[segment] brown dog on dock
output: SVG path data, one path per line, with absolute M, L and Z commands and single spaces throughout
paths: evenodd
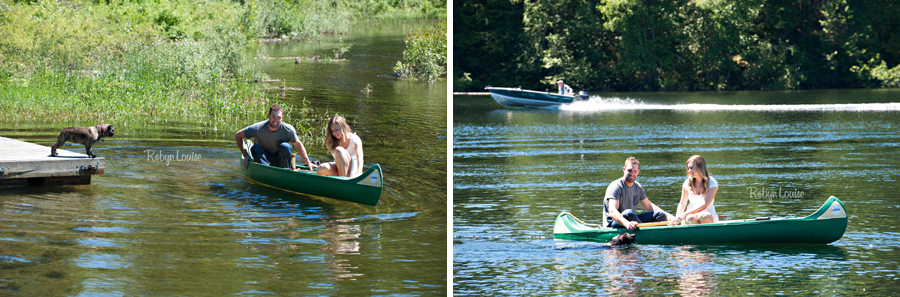
M 91 147 L 104 137 L 112 137 L 115 133 L 114 127 L 110 124 L 100 124 L 92 127 L 69 127 L 64 129 L 58 134 L 56 144 L 51 147 L 51 156 L 58 156 L 56 150 L 68 141 L 85 145 L 87 155 L 93 158 L 97 157 L 92 153 Z

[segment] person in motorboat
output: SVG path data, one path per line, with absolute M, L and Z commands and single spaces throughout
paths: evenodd
M 687 178 L 683 185 L 681 199 L 677 208 L 675 219 L 668 225 L 685 224 L 705 224 L 718 222 L 718 216 L 715 210 L 714 201 L 718 188 L 716 180 L 709 175 L 705 159 L 699 155 L 693 155 L 686 162 Z
M 363 173 L 363 164 L 364 158 L 362 141 L 356 133 L 353 133 L 343 117 L 336 115 L 329 120 L 327 127 L 325 144 L 328 151 L 332 153 L 334 160 L 333 162 L 322 163 L 317 172 L 318 175 L 329 176 L 334 176 L 355 177 Z
M 622 169 L 625 176 L 610 183 L 605 194 L 603 219 L 605 227 L 620 228 L 626 228 L 629 230 L 635 230 L 638 224 L 642 223 L 672 221 L 675 217 L 666 212 L 654 204 L 649 200 L 642 187 L 636 180 L 640 171 L 639 166 L 639 161 L 633 157 L 628 157 Z M 637 205 L 641 205 L 646 211 L 637 215 Z
M 304 145 L 299 139 L 293 126 L 283 122 L 283 109 L 279 104 L 275 104 L 270 107 L 268 115 L 268 120 L 259 122 L 249 126 L 236 132 L 235 139 L 241 152 L 244 156 L 243 167 L 248 168 L 251 153 L 254 161 L 261 164 L 283 168 L 290 168 L 292 163 L 292 146 L 296 149 L 305 163 L 312 169 L 317 167 L 309 159 Z M 249 154 L 243 139 L 254 138 L 255 143 L 249 150 Z
M 557 83 L 559 90 L 558 94 L 563 95 L 574 96 L 574 93 L 572 88 L 564 83 L 563 80 L 558 80 Z

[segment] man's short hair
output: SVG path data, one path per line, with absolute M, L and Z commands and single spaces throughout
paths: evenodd
M 283 108 L 278 104 L 273 104 L 270 108 L 268 114 L 269 115 L 270 115 L 274 112 L 282 112 L 283 114 Z
M 557 84 L 561 84 L 564 83 L 563 80 L 559 80 L 558 79 Z
M 635 158 L 632 156 L 631 156 L 627 158 L 624 165 L 625 167 L 629 167 L 630 164 L 635 164 L 639 166 L 639 161 Z

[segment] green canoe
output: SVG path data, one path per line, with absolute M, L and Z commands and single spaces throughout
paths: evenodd
M 844 206 L 836 197 L 832 196 L 814 213 L 805 217 L 764 218 L 721 221 L 711 224 L 643 227 L 633 231 L 622 228 L 600 228 L 589 226 L 579 219 L 566 212 L 559 214 L 556 219 L 553 232 L 556 239 L 584 240 L 607 242 L 613 237 L 624 232 L 635 234 L 637 242 L 641 244 L 660 244 L 664 245 L 754 243 L 818 243 L 822 244 L 834 242 L 842 237 L 847 227 L 848 216 Z
M 292 170 L 264 165 L 254 162 L 250 162 L 248 168 L 243 168 L 243 156 L 241 156 L 240 166 L 249 177 L 258 182 L 266 185 L 288 191 L 318 196 L 374 206 L 379 202 L 383 186 L 383 175 L 379 164 L 374 165 L 359 176 L 353 178 L 324 176 L 319 176 L 305 166 L 299 166 L 300 170 Z

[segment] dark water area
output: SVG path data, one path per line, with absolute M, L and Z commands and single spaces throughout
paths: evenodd
M 593 94 L 589 101 L 542 109 L 505 109 L 486 96 L 454 96 L 453 142 L 453 287 L 455 295 L 766 295 L 894 295 L 900 287 L 900 199 L 897 193 L 900 169 L 900 90 L 828 90 L 818 91 L 763 92 Z M 565 210 L 590 223 L 599 223 L 602 213 L 602 198 L 610 182 L 621 177 L 624 160 L 631 155 L 640 160 L 641 170 L 638 179 L 652 202 L 674 214 L 685 177 L 684 162 L 693 154 L 702 155 L 720 186 L 715 199 L 716 212 L 731 219 L 762 217 L 807 216 L 820 207 L 830 195 L 838 197 L 847 208 L 850 222 L 842 239 L 826 245 L 638 245 L 609 249 L 601 243 L 553 239 L 552 226 L 556 215 Z M 801 197 L 760 196 L 761 191 L 803 193 Z
M 298 106 L 305 100 L 314 108 L 344 114 L 363 141 L 366 167 L 379 163 L 383 169 L 385 186 L 378 206 L 372 207 L 283 191 L 256 183 L 241 173 L 233 130 L 185 119 L 170 119 L 158 124 L 116 123 L 117 134 L 94 147 L 94 153 L 106 159 L 106 173 L 93 178 L 91 186 L 33 187 L 0 190 L 0 295 L 43 296 L 120 296 L 155 295 L 206 296 L 239 295 L 445 295 L 447 291 L 447 82 L 402 81 L 390 75 L 391 68 L 401 57 L 406 31 L 426 21 L 364 23 L 348 35 L 324 37 L 322 43 L 260 43 L 258 53 L 269 57 L 330 55 L 340 39 L 353 45 L 344 62 L 295 64 L 291 59 L 259 60 L 268 75 L 302 91 L 271 92 L 280 100 Z M 0 125 L 2 136 L 50 146 L 62 127 L 96 125 L 94 121 L 59 123 L 49 121 Z M 312 159 L 331 160 L 322 143 L 304 143 Z M 63 148 L 83 154 L 83 146 L 70 144 Z M 170 155 L 177 159 L 166 162 L 160 155 Z M 372 93 L 359 92 L 369 83 Z

